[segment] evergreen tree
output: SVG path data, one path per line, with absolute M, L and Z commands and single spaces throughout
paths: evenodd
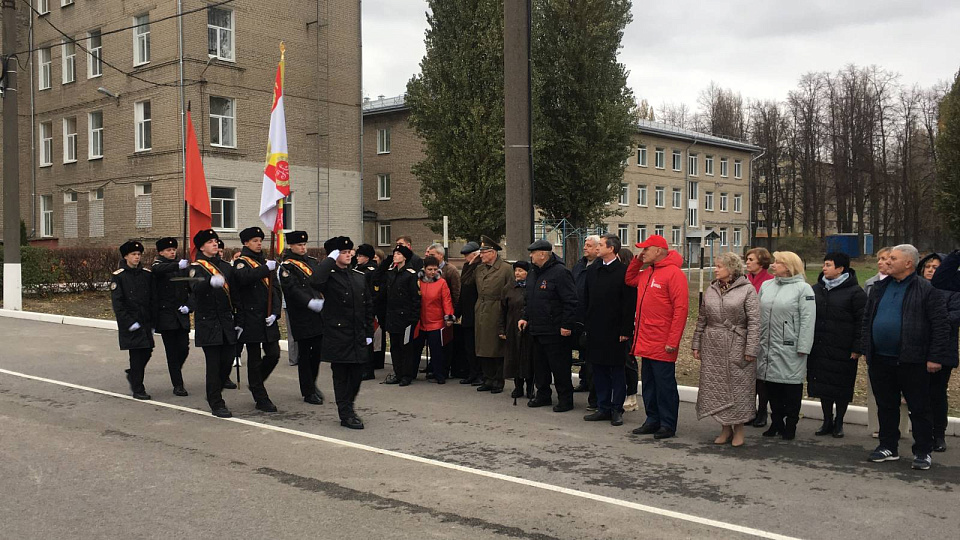
M 937 173 L 939 186 L 937 201 L 937 205 L 948 229 L 952 233 L 955 240 L 960 241 L 960 72 L 958 73 L 951 89 L 941 102 L 939 110 L 939 128 L 936 140 Z

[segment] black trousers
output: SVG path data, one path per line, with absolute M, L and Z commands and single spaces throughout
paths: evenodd
M 340 419 L 343 420 L 356 416 L 354 409 L 354 403 L 360 389 L 363 373 L 365 368 L 365 364 L 346 363 L 331 363 L 334 393 Z
M 414 348 L 417 357 L 421 357 L 425 346 L 429 347 L 430 355 L 430 365 L 433 374 L 436 380 L 446 380 L 449 373 L 449 365 L 446 359 L 446 351 L 442 344 L 442 330 L 435 330 L 431 331 L 421 331 Z
M 503 388 L 505 384 L 504 373 L 504 357 L 477 357 L 478 361 L 480 365 L 484 384 L 496 388 Z
M 472 326 L 465 326 L 461 325 L 462 341 L 462 348 L 461 350 L 462 358 L 461 362 L 466 369 L 468 378 L 481 379 L 483 375 L 482 369 L 478 357 L 476 356 L 475 341 L 475 328 Z
M 572 365 L 572 353 L 567 341 L 563 339 L 559 336 L 532 336 L 532 351 L 538 399 L 549 400 L 552 395 L 550 385 L 552 380 L 557 392 L 559 405 L 573 404 Z
M 468 376 L 468 368 L 465 362 L 462 352 L 463 347 L 462 342 L 462 334 L 461 325 L 455 324 L 450 327 L 452 334 L 452 338 L 448 344 L 443 346 L 444 354 L 447 364 L 450 377 L 462 378 Z
M 610 413 L 614 411 L 623 412 L 623 406 L 626 394 L 625 371 L 623 366 L 593 365 L 594 380 L 597 396 L 597 401 L 598 411 Z
M 302 397 L 306 397 L 318 393 L 318 388 L 316 384 L 319 371 L 321 352 L 322 336 L 318 336 L 297 341 L 298 349 L 298 357 L 297 362 L 299 383 Z
M 944 367 L 939 371 L 930 375 L 930 398 L 933 417 L 933 433 L 935 438 L 944 438 L 948 420 L 948 401 L 947 390 L 953 367 Z
M 137 393 L 144 393 L 145 389 L 143 383 L 146 366 L 152 355 L 152 348 L 144 349 L 129 349 L 129 358 L 130 368 L 127 372 L 127 376 L 132 392 Z
M 264 384 L 279 362 L 280 354 L 279 342 L 266 342 L 262 343 L 246 343 L 247 357 L 248 385 L 254 399 L 257 403 L 270 399 L 264 385 Z
M 385 363 L 385 355 L 387 351 L 387 332 L 381 328 L 380 342 L 380 351 L 374 352 L 371 353 L 372 369 L 384 369 Z
M 184 329 L 166 330 L 160 332 L 164 346 L 168 369 L 172 385 L 175 387 L 182 387 L 184 384 L 182 376 L 182 368 L 189 354 L 189 331 Z
M 768 406 L 769 400 L 766 382 L 760 379 L 756 379 L 756 394 L 758 398 L 758 416 L 766 415 Z
M 225 408 L 225 403 L 222 397 L 222 384 L 229 376 L 236 350 L 236 344 L 223 345 L 202 347 L 205 356 L 206 378 L 206 391 L 208 404 L 213 409 Z
M 625 368 L 626 396 L 636 395 L 638 393 L 639 373 L 639 364 L 637 360 L 633 355 L 628 353 L 626 360 Z
M 879 443 L 885 448 L 896 451 L 901 434 L 899 429 L 901 393 L 908 405 L 914 442 L 912 449 L 915 455 L 929 454 L 932 450 L 934 441 L 933 430 L 933 416 L 931 408 L 930 375 L 927 371 L 925 363 L 898 363 L 896 358 L 880 357 L 882 359 L 872 358 L 868 366 L 868 371 L 876 402 L 879 424 Z
M 401 380 L 406 379 L 411 381 L 417 378 L 420 361 L 419 348 L 417 348 L 416 340 L 412 340 L 408 343 L 404 343 L 404 332 L 390 332 L 390 351 L 393 365 L 394 373 L 397 379 Z
M 789 384 L 764 381 L 771 410 L 771 427 L 775 427 L 782 433 L 786 427 L 795 426 L 798 421 L 801 407 L 803 384 Z

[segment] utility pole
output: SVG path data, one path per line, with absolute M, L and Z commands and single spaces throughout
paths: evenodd
M 531 83 L 531 0 L 504 0 L 504 74 L 506 225 L 506 246 L 507 258 L 513 260 L 526 260 L 528 256 L 527 248 L 533 238 L 533 173 Z
M 4 66 L 2 116 L 3 188 L 4 232 L 4 250 L 3 309 L 22 310 L 22 296 L 20 240 L 19 142 L 18 125 L 17 74 L 17 59 L 10 57 L 17 49 L 16 0 L 2 0 L 2 59 Z

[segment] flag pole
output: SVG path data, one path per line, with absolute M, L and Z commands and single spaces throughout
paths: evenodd
M 273 306 L 273 302 L 274 272 L 269 272 L 267 286 L 267 312 L 268 316 L 272 314 Z M 276 244 L 275 238 L 277 227 L 276 222 L 271 230 L 270 239 L 270 258 L 277 261 Z M 285 58 L 285 45 L 282 40 L 279 45 L 281 56 L 280 64 L 283 65 Z M 283 199 L 280 199 L 279 206 L 279 212 L 277 220 L 281 223 L 281 235 L 282 233 L 282 225 Z M 283 80 L 281 80 L 281 85 L 283 84 Z
M 187 188 L 186 181 L 186 176 L 185 157 L 184 160 L 184 174 L 183 179 L 184 197 L 183 208 L 184 212 L 183 217 L 182 231 L 183 241 L 182 249 L 183 254 L 182 258 L 189 260 L 191 259 L 190 253 L 191 251 L 188 242 L 188 223 L 189 205 L 186 199 L 186 192 Z M 186 144 L 185 127 L 183 141 L 185 155 Z M 187 112 L 189 113 L 191 109 L 191 103 L 188 101 Z

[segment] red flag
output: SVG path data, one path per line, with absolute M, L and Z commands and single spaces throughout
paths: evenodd
M 190 238 L 186 240 L 190 242 L 198 231 L 211 228 L 212 222 L 210 203 L 199 148 L 191 118 L 189 109 L 187 115 L 187 128 L 185 178 L 185 199 L 189 208 L 189 224 Z M 191 255 L 195 254 L 195 248 L 191 246 Z

